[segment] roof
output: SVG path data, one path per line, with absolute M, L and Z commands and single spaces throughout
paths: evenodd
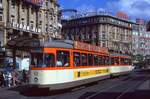
M 41 42 L 40 46 L 43 47 L 49 47 L 62 48 L 73 48 L 73 46 L 74 42 L 69 40 L 53 40 L 51 41 L 52 40 L 45 42 Z
M 109 56 L 114 57 L 122 57 L 131 58 L 131 56 L 123 54 L 119 54 L 115 53 L 117 54 L 112 54 Z

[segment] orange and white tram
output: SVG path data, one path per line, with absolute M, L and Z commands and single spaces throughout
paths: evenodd
M 129 64 L 121 64 L 121 61 L 130 60 L 130 59 L 124 56 L 120 56 L 114 57 L 116 56 L 110 56 L 107 49 L 87 44 L 74 41 L 61 41 L 57 40 L 59 41 L 52 41 L 48 43 L 44 43 L 41 47 L 36 48 L 31 51 L 31 62 L 30 81 L 30 85 L 35 85 L 39 87 L 47 87 L 51 89 L 49 90 L 56 90 L 69 88 L 96 81 L 103 79 L 109 78 L 111 73 L 113 73 L 112 74 L 125 72 L 130 71 L 129 66 L 132 66 L 128 63 Z M 119 59 L 119 64 L 117 65 L 116 66 L 115 61 L 112 60 L 116 58 Z
M 112 55 L 110 55 L 111 64 L 110 67 L 110 74 L 113 76 L 121 75 L 128 74 L 131 70 L 132 72 L 133 67 L 132 69 L 131 63 L 132 65 L 131 58 L 131 57 L 126 55 L 114 54 Z

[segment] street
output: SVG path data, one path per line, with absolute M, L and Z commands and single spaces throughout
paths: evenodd
M 150 89 L 150 76 L 149 71 L 137 71 L 139 72 L 134 72 L 129 75 L 125 76 L 122 76 L 114 78 L 96 82 L 94 83 L 82 86 L 69 90 L 58 91 L 53 92 L 49 92 L 48 89 L 44 89 L 30 88 L 27 86 L 23 86 L 11 88 L 1 88 L 0 91 L 0 99 L 150 99 L 150 93 L 149 95 Z

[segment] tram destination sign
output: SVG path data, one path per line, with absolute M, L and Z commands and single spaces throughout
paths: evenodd
M 74 43 L 74 48 L 77 49 L 85 50 L 98 52 L 103 53 L 108 53 L 108 49 L 106 48 L 100 47 L 93 45 L 88 44 L 76 41 Z

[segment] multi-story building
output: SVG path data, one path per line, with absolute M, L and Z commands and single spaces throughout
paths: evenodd
M 61 38 L 61 27 L 62 27 L 60 23 L 60 17 L 59 10 L 59 6 L 57 2 L 57 0 L 45 0 L 45 1 L 40 9 L 39 14 L 39 18 L 40 16 L 38 23 L 39 23 L 39 27 L 40 27 L 42 32 L 42 36 L 44 36 L 44 39 L 53 38 Z
M 83 17 L 76 18 L 72 18 L 67 20 L 62 20 L 62 26 L 63 26 L 62 30 L 62 34 L 65 39 L 79 40 L 80 41 L 86 42 L 103 47 L 108 47 L 110 52 L 115 53 L 122 53 L 131 54 L 132 48 L 132 22 L 126 19 L 120 18 L 107 14 L 96 13 L 96 14 Z
M 15 62 L 16 55 L 18 57 L 24 57 L 29 56 L 28 53 L 30 43 L 35 41 L 44 40 L 45 40 L 45 37 L 52 38 L 52 37 L 48 35 L 54 35 L 54 33 L 58 35 L 60 34 L 58 34 L 61 28 L 61 26 L 58 21 L 59 21 L 58 12 L 59 5 L 57 4 L 57 0 L 11 0 L 0 0 L 0 44 L 1 46 L 0 51 L 6 53 L 5 54 L 5 56 L 14 57 L 14 64 Z M 56 28 L 51 30 L 50 25 L 53 29 L 54 27 Z M 0 53 L 0 58 L 1 60 L 2 56 Z M 57 30 L 55 33 L 54 30 Z
M 132 25 L 133 30 L 132 31 L 132 54 L 134 55 L 138 55 L 140 52 L 139 47 L 140 49 L 140 39 L 139 41 L 140 35 L 139 37 L 140 33 L 139 28 L 139 24 L 136 24 L 136 23 Z
M 4 54 L 4 50 L 2 46 L 3 46 L 4 42 L 4 33 L 2 32 L 4 32 L 3 28 L 4 28 L 3 13 L 3 11 L 2 0 L 0 0 L 0 66 L 3 60 Z
M 150 44 L 150 31 L 149 33 L 146 29 L 146 22 L 144 20 L 140 19 L 138 19 L 134 25 L 133 23 L 133 32 L 132 39 L 133 37 L 132 41 L 133 40 L 132 44 L 133 48 L 133 55 L 139 55 L 139 54 L 143 56 L 150 55 L 150 46 L 149 48 Z M 138 20 L 142 20 L 141 21 L 139 24 Z

